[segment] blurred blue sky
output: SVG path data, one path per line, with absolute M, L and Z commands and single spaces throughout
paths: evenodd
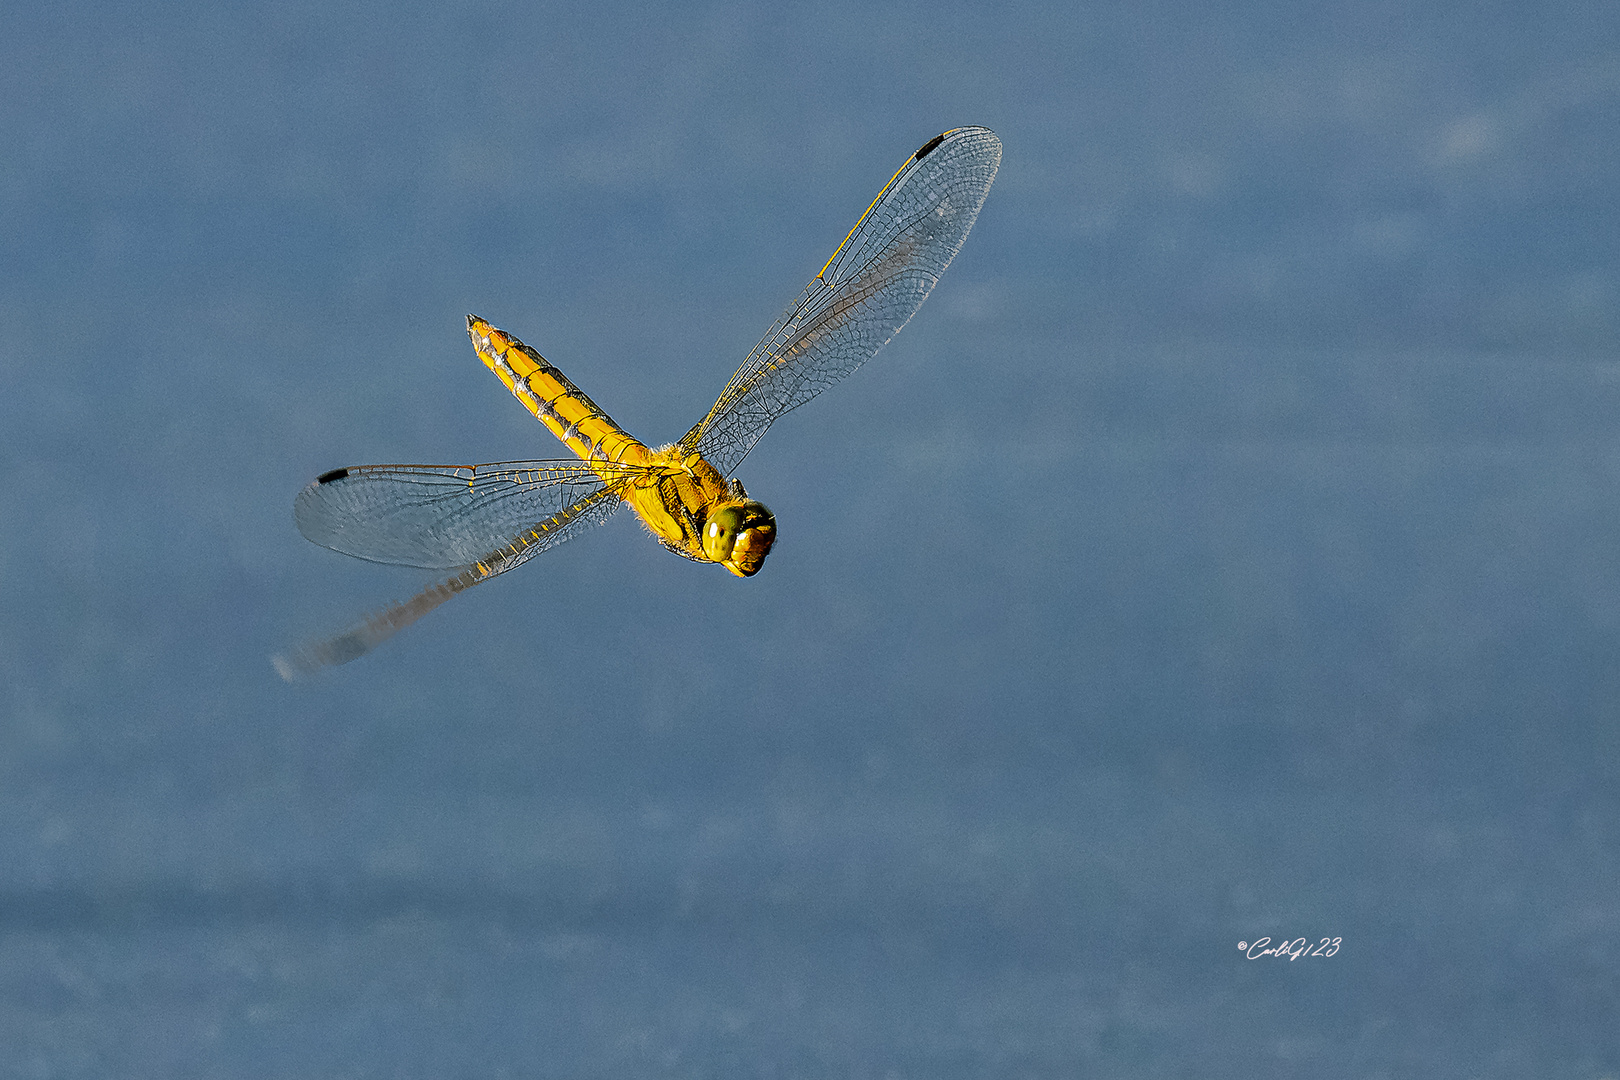
M 54 3 L 0 10 L 0 929 L 0 1073 L 8 1076 L 1601 1077 L 1620 1075 L 1620 665 L 1620 9 L 1612 5 L 856 5 L 691 7 L 339 3 L 256 5 Z M 312 547 L 292 527 L 291 498 L 321 470 L 373 461 L 468 462 L 555 455 L 557 447 L 474 357 L 461 320 L 474 311 L 538 348 L 634 434 L 660 442 L 685 432 L 907 154 L 940 130 L 992 126 L 1006 158 L 973 234 L 921 314 L 869 367 L 771 430 L 739 475 L 779 517 L 779 545 L 748 582 L 670 557 L 625 518 L 454 601 L 367 658 L 295 687 L 277 680 L 268 656 L 426 582 Z M 1237 941 L 1342 936 L 1337 957 L 1247 962 Z

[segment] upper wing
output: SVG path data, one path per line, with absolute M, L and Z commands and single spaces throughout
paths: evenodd
M 303 535 L 318 544 L 372 561 L 458 571 L 446 580 L 371 615 L 340 634 L 312 641 L 272 658 L 277 670 L 288 680 L 355 659 L 460 592 L 501 573 L 607 519 L 621 504 L 619 484 L 607 465 L 593 469 L 578 462 L 532 461 L 461 467 L 384 465 L 334 470 L 314 480 L 295 500 L 295 518 Z
M 876 353 L 916 312 L 963 243 L 986 196 L 1001 159 L 1001 143 L 993 132 L 979 126 L 948 131 L 920 148 L 892 178 L 801 297 L 766 334 L 728 384 L 710 413 L 680 441 L 683 448 L 696 450 L 727 475 L 734 470 L 773 421 L 847 375 Z
M 588 525 L 605 521 L 621 501 L 598 468 L 575 461 L 528 461 L 460 467 L 401 465 L 362 466 L 328 472 L 307 486 L 295 499 L 294 516 L 301 533 L 314 543 L 370 561 L 435 569 L 447 569 L 479 565 L 503 571 L 578 534 Z

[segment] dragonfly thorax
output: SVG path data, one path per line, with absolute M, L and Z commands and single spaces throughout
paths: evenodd
M 752 576 L 760 568 L 775 538 L 774 515 L 762 504 L 749 498 L 740 481 L 726 478 L 703 457 L 675 446 L 646 451 L 641 472 L 621 486 L 621 498 L 631 506 L 646 527 L 669 549 L 696 561 L 718 563 L 740 577 Z

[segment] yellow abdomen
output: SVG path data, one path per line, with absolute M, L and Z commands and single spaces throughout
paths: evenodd
M 581 459 L 590 462 L 600 461 L 632 466 L 650 464 L 650 448 L 624 431 L 561 372 L 528 346 L 478 317 L 468 315 L 468 330 L 478 355 L 524 405 Z

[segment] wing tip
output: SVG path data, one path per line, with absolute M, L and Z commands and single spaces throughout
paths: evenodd
M 919 161 L 929 154 L 942 143 L 951 132 L 947 132 L 937 135 L 921 147 L 913 156 L 914 160 Z
M 269 659 L 282 679 L 289 683 L 299 682 L 313 675 L 324 668 L 345 664 L 369 652 L 375 643 L 366 639 L 366 627 L 360 627 L 325 640 L 308 643 L 284 653 L 275 654 Z
M 987 138 L 995 144 L 999 151 L 1001 144 L 999 136 L 991 129 L 981 126 L 965 126 L 948 130 L 936 136 L 923 145 L 913 156 L 913 161 L 920 161 L 931 153 L 947 140 L 957 137 L 965 138 L 970 137 Z
M 302 650 L 295 650 L 288 653 L 279 653 L 271 656 L 270 660 L 276 671 L 283 681 L 290 683 L 302 681 L 317 672 L 323 665 Z

